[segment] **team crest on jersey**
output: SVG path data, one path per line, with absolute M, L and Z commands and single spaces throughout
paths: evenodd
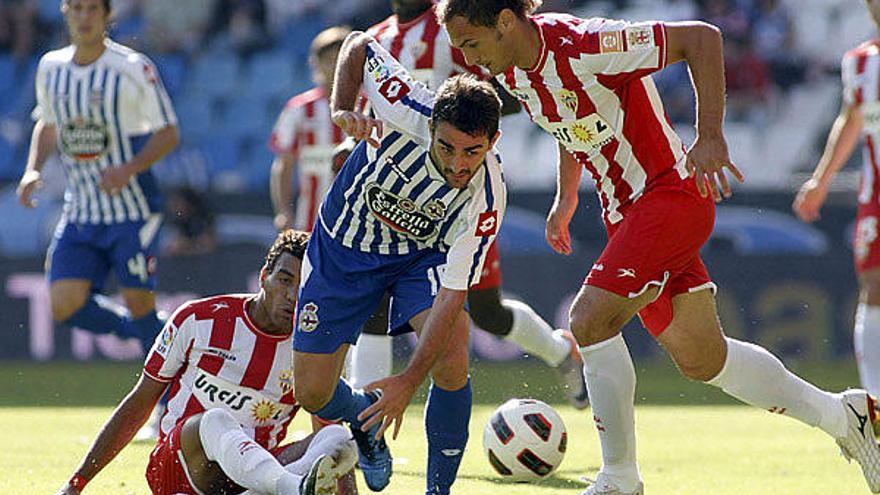
M 293 370 L 291 369 L 280 371 L 279 376 L 279 386 L 282 391 L 282 394 L 286 394 L 293 391 Z
M 367 185 L 364 193 L 367 206 L 372 214 L 379 220 L 393 230 L 416 240 L 427 240 L 438 233 L 437 221 L 443 217 L 437 218 L 441 210 L 438 206 L 432 205 L 430 212 L 426 211 L 427 203 L 422 209 L 417 209 L 416 205 L 408 198 L 402 197 L 381 188 L 376 182 Z M 442 211 L 445 216 L 445 206 Z
M 106 126 L 96 122 L 79 117 L 67 122 L 60 129 L 61 147 L 63 153 L 79 161 L 87 161 L 94 160 L 104 155 L 109 147 L 110 138 Z
M 627 45 L 627 49 L 641 49 L 651 47 L 655 44 L 653 27 L 649 26 L 637 26 L 626 28 L 625 30 Z
M 299 319 L 299 330 L 303 332 L 312 332 L 317 328 L 320 322 L 318 316 L 318 306 L 312 302 L 308 302 L 303 307 Z
M 422 209 L 427 216 L 433 220 L 439 220 L 443 219 L 446 215 L 446 206 L 441 200 L 434 199 L 426 203 L 422 208 Z
M 423 56 L 426 52 L 428 48 L 427 42 L 421 40 L 416 43 L 411 47 L 410 52 L 415 60 L 417 60 Z
M 559 94 L 560 99 L 567 109 L 568 108 L 571 112 L 575 113 L 577 112 L 578 102 L 578 98 L 577 94 L 573 91 L 567 89 L 563 89 Z

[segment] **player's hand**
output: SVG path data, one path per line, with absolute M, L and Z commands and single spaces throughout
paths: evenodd
M 20 180 L 16 190 L 17 197 L 21 205 L 28 208 L 33 208 L 37 206 L 37 200 L 32 198 L 32 194 L 38 189 L 43 187 L 43 183 L 40 172 L 32 170 L 25 173 Z
M 727 144 L 722 134 L 718 133 L 717 135 L 700 134 L 687 154 L 686 165 L 690 177 L 696 177 L 696 184 L 701 195 L 705 197 L 709 191 L 715 201 L 720 202 L 723 198 L 729 198 L 732 193 L 724 169 L 726 168 L 739 182 L 743 182 L 744 176 L 732 162 L 729 155 Z
M 282 232 L 293 227 L 293 215 L 289 212 L 283 212 L 275 215 L 273 221 L 274 226 L 278 232 Z
M 332 118 L 333 122 L 348 135 L 357 140 L 365 140 L 372 146 L 378 148 L 383 134 L 383 122 L 359 112 L 349 111 L 338 111 L 333 113 Z M 373 130 L 375 129 L 378 139 L 373 137 Z
M 104 170 L 101 175 L 101 179 L 99 185 L 100 189 L 109 194 L 118 194 L 121 189 L 126 186 L 133 175 L 134 175 L 130 168 L 126 164 L 118 167 L 110 167 Z
M 365 390 L 381 390 L 381 396 L 377 401 L 358 415 L 358 421 L 365 421 L 361 427 L 362 431 L 368 431 L 373 425 L 380 423 L 381 425 L 376 434 L 376 439 L 380 439 L 389 426 L 394 424 L 394 428 L 392 438 L 396 439 L 403 421 L 403 415 L 413 396 L 418 389 L 419 383 L 415 383 L 403 374 L 399 374 L 373 382 L 366 386 Z
M 814 179 L 810 179 L 803 184 L 796 196 L 792 206 L 794 212 L 803 222 L 813 222 L 821 218 L 820 211 L 827 197 L 828 191 L 828 186 Z
M 546 240 L 553 250 L 560 254 L 568 255 L 572 253 L 569 225 L 577 206 L 578 205 L 564 204 L 556 201 L 551 208 L 546 221 L 545 232 Z

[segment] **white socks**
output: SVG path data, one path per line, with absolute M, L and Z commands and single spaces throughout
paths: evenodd
M 554 332 L 553 328 L 545 321 L 528 305 L 520 301 L 508 299 L 503 299 L 502 305 L 513 312 L 513 321 L 510 333 L 504 338 L 517 344 L 525 351 L 540 358 L 550 366 L 555 367 L 562 363 L 571 351 L 571 342 L 558 332 Z
M 312 440 L 303 456 L 284 467 L 290 472 L 297 475 L 304 476 L 307 474 L 315 460 L 322 455 L 327 455 L 336 458 L 337 462 L 341 464 L 346 464 L 345 460 L 337 458 L 337 454 L 344 448 L 348 448 L 348 443 L 352 438 L 349 432 L 345 427 L 336 424 L 332 424 L 324 427 L 316 432 Z M 352 450 L 351 455 L 357 456 L 356 450 Z
M 605 474 L 624 492 L 634 491 L 641 479 L 636 459 L 636 445 L 634 419 L 634 399 L 636 379 L 634 367 L 626 343 L 620 333 L 614 337 L 596 344 L 579 348 L 584 362 L 584 372 L 592 409 L 602 448 L 602 461 L 601 473 Z
M 357 344 L 350 349 L 351 365 L 350 382 L 353 388 L 361 388 L 374 381 L 390 376 L 392 369 L 392 338 L 387 335 L 376 335 L 362 333 L 359 337 Z
M 847 420 L 838 395 L 821 390 L 788 371 L 778 358 L 762 347 L 726 337 L 728 349 L 727 356 L 724 366 L 717 376 L 706 383 L 720 388 L 730 395 L 748 404 L 768 410 L 775 413 L 791 416 L 811 426 L 817 426 L 834 438 L 846 437 L 847 429 Z
M 228 477 L 241 486 L 262 493 L 272 495 L 298 495 L 301 477 L 288 472 L 270 453 L 246 435 L 237 421 L 227 411 L 220 409 L 211 409 L 204 413 L 201 419 L 199 432 L 202 445 L 208 459 L 217 462 Z
M 874 306 L 860 303 L 857 310 L 854 329 L 854 344 L 860 379 L 863 387 L 873 396 L 880 396 L 880 306 Z

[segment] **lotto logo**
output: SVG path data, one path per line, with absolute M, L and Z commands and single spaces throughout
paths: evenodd
M 380 86 L 379 91 L 385 98 L 388 101 L 393 104 L 399 101 L 410 92 L 410 87 L 407 85 L 397 77 L 391 77 Z
M 483 237 L 493 235 L 495 235 L 498 228 L 497 211 L 484 212 L 479 215 L 475 235 L 478 237 Z

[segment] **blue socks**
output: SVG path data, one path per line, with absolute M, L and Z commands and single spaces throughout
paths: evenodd
M 343 420 L 351 424 L 352 428 L 360 428 L 362 422 L 357 420 L 357 415 L 365 409 L 372 403 L 369 397 L 361 390 L 353 390 L 346 380 L 340 378 L 333 395 L 330 401 L 322 408 L 313 413 L 325 420 L 333 421 Z
M 156 337 L 162 329 L 163 323 L 158 317 L 155 310 L 138 319 L 132 319 L 125 308 L 117 304 L 107 297 L 99 294 L 92 294 L 81 308 L 62 323 L 70 327 L 77 327 L 95 334 L 106 334 L 111 333 L 126 338 L 137 338 L 141 343 L 145 353 L 149 351 Z
M 426 495 L 448 495 L 453 484 L 468 440 L 468 428 L 472 404 L 472 391 L 469 379 L 467 384 L 459 390 L 449 391 L 440 388 L 435 384 L 431 384 L 424 416 L 428 445 L 427 484 Z

